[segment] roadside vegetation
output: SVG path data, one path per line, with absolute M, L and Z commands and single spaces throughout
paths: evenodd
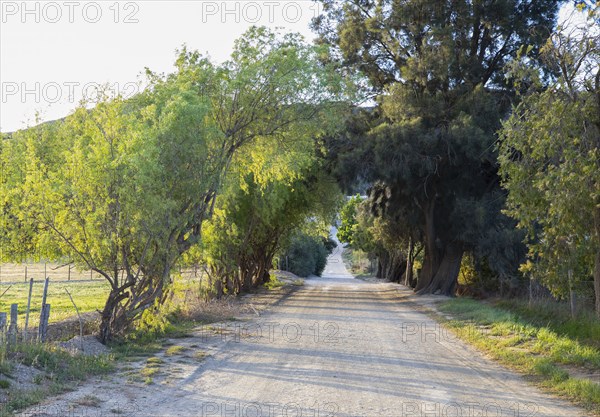
M 484 298 L 497 295 L 535 300 L 548 297 L 568 303 L 572 317 L 582 310 L 593 310 L 600 319 L 600 63 L 599 5 L 593 2 L 580 2 L 558 21 L 559 2 L 547 1 L 534 10 L 529 8 L 506 14 L 506 10 L 473 5 L 438 6 L 428 2 L 431 13 L 424 13 L 410 2 L 394 8 L 379 8 L 373 3 L 327 4 L 323 17 L 314 22 L 321 42 L 329 44 L 344 58 L 342 66 L 363 70 L 380 102 L 375 108 L 355 112 L 344 133 L 329 137 L 332 171 L 347 192 L 365 194 L 349 199 L 340 214 L 339 240 L 377 260 L 376 276 L 407 285 L 420 294 L 471 295 Z M 553 28 L 544 36 L 533 36 L 528 27 Z M 391 40 L 381 34 L 388 32 L 403 34 Z M 427 49 L 420 43 L 428 32 Z M 472 38 L 456 42 L 474 30 Z M 394 52 L 381 54 L 381 45 Z M 510 33 L 503 43 L 490 40 L 502 38 Z
M 0 349 L 0 393 L 3 402 L 0 408 L 0 417 L 12 416 L 17 411 L 38 403 L 48 396 L 57 395 L 63 392 L 74 389 L 78 383 L 96 375 L 105 375 L 114 370 L 114 364 L 111 356 L 107 355 L 88 356 L 82 355 L 73 355 L 65 350 L 46 344 L 19 343 L 14 345 L 7 351 L 5 347 Z M 24 367 L 29 367 L 35 370 L 33 377 L 26 381 L 19 374 L 23 372 Z
M 182 265 L 201 265 L 204 276 L 202 291 L 205 299 L 239 294 L 266 282 L 276 257 L 293 245 L 294 238 L 303 234 L 325 246 L 318 238 L 327 236 L 341 197 L 336 182 L 322 169 L 324 161 L 319 145 L 323 136 L 341 128 L 354 98 L 352 78 L 340 75 L 333 66 L 319 61 L 324 48 L 307 44 L 299 35 L 278 33 L 254 26 L 236 41 L 230 60 L 217 65 L 196 51 L 179 49 L 175 63 L 176 71 L 168 75 L 146 71 L 149 88 L 129 99 L 101 94 L 98 104 L 84 103 L 66 118 L 9 134 L 0 143 L 0 231 L 0 261 L 35 260 L 62 261 L 101 276 L 110 287 L 102 306 L 98 333 L 103 344 L 124 337 L 140 323 L 160 325 L 161 309 L 169 302 L 179 279 L 176 272 Z M 318 273 L 324 261 L 315 259 L 309 273 Z
M 59 262 L 103 278 L 103 284 L 54 284 L 50 290 L 53 322 L 74 314 L 62 287 L 68 285 L 81 311 L 101 311 L 95 334 L 103 344 L 112 344 L 117 358 L 153 355 L 166 335 L 185 334 L 192 326 L 212 320 L 194 310 L 265 286 L 274 293 L 282 281 L 271 277 L 273 268 L 285 269 L 302 277 L 321 274 L 333 246 L 327 235 L 339 212 L 339 240 L 349 246 L 346 257 L 354 271 L 405 284 L 419 294 L 470 295 L 480 298 L 495 296 L 527 300 L 488 305 L 469 300 L 454 300 L 441 307 L 457 317 L 447 323 L 466 339 L 506 363 L 538 378 L 538 382 L 591 408 L 598 404 L 597 387 L 569 376 L 568 366 L 595 371 L 599 365 L 596 321 L 600 318 L 600 15 L 598 2 L 580 1 L 571 10 L 573 21 L 558 22 L 560 0 L 478 2 L 322 0 L 323 12 L 311 23 L 318 39 L 310 45 L 300 35 L 252 27 L 236 41 L 229 60 L 220 64 L 184 46 L 176 54 L 174 72 L 166 74 L 146 70 L 148 88 L 129 99 L 101 93 L 97 103 L 83 103 L 65 118 L 7 134 L 0 139 L 0 262 Z M 0 361 L 8 376 L 11 360 L 37 366 L 57 379 L 41 391 L 48 393 L 83 375 L 107 372 L 106 358 L 67 357 L 50 347 L 17 347 Z M 0 299 L 1 309 L 14 302 L 24 305 L 26 284 L 18 284 Z M 161 364 L 150 360 L 143 376 L 149 385 Z M 198 280 L 184 280 L 179 270 L 192 267 L 201 274 Z M 536 309 L 528 306 L 548 297 L 558 303 Z M 560 322 L 565 305 L 571 319 Z M 343 194 L 359 194 L 344 203 Z M 34 303 L 32 317 L 39 315 L 39 305 Z M 16 400 L 15 407 L 36 400 Z
M 548 308 L 549 304 L 530 306 L 516 302 L 500 302 L 491 304 L 465 298 L 442 302 L 438 307 L 441 312 L 448 314 L 453 318 L 439 316 L 435 317 L 450 328 L 459 338 L 472 344 L 503 364 L 528 376 L 530 380 L 548 390 L 570 399 L 599 415 L 600 405 L 600 343 L 600 323 L 592 316 L 581 316 L 572 319 L 569 312 L 561 314 L 556 312 L 551 316 L 544 316 L 540 311 Z

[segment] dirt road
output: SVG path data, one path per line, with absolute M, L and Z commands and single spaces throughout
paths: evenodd
M 586 416 L 583 411 L 542 393 L 512 373 L 494 364 L 444 331 L 412 302 L 410 292 L 392 284 L 367 283 L 353 278 L 345 270 L 338 249 L 330 258 L 323 278 L 313 278 L 266 313 L 251 320 L 237 321 L 200 330 L 191 338 L 173 340 L 181 351 L 159 358 L 163 361 L 149 386 L 122 375 L 92 382 L 41 407 L 40 415 L 108 416 L 113 415 L 148 416 L 387 416 L 391 417 L 492 416 Z

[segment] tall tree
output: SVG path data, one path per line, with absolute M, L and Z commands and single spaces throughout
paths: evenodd
M 577 24 L 578 19 L 561 24 L 544 48 L 545 64 L 551 67 L 558 76 L 550 81 L 550 85 L 544 86 L 525 56 L 512 67 L 516 79 L 526 81 L 529 88 L 512 116 L 504 123 L 500 145 L 500 159 L 503 184 L 509 191 L 508 203 L 509 213 L 519 221 L 519 226 L 528 231 L 530 259 L 525 268 L 548 286 L 557 296 L 566 296 L 578 281 L 587 281 L 593 276 L 596 300 L 596 310 L 600 318 L 600 37 L 597 24 L 600 14 L 597 6 L 587 10 L 587 24 Z
M 336 47 L 332 58 L 340 59 L 344 67 L 360 69 L 369 81 L 380 110 L 372 113 L 379 121 L 360 139 L 364 152 L 357 163 L 364 167 L 363 173 L 373 181 L 382 182 L 372 200 L 387 211 L 389 217 L 400 217 L 419 230 L 425 250 L 423 267 L 416 288 L 422 292 L 453 293 L 463 253 L 481 248 L 487 233 L 509 223 L 501 213 L 503 193 L 500 189 L 494 145 L 501 118 L 508 113 L 511 89 L 506 82 L 503 69 L 523 44 L 532 45 L 532 58 L 540 51 L 554 24 L 559 1 L 464 1 L 442 2 L 427 0 L 400 1 L 396 0 L 356 0 L 341 2 L 323 0 L 325 13 L 313 22 L 322 42 Z
M 176 73 L 163 76 L 148 71 L 150 86 L 146 91 L 128 101 L 108 98 L 92 109 L 80 108 L 65 120 L 16 133 L 10 141 L 9 150 L 2 149 L 3 164 L 10 164 L 7 179 L 2 181 L 2 210 L 9 210 L 13 232 L 32 231 L 33 245 L 51 258 L 66 257 L 102 275 L 110 284 L 111 290 L 102 314 L 100 337 L 105 342 L 123 333 L 144 311 L 161 304 L 168 294 L 172 268 L 181 256 L 200 241 L 203 222 L 212 215 L 216 199 L 234 157 L 241 148 L 260 139 L 267 142 L 301 129 L 304 122 L 314 120 L 345 92 L 327 69 L 317 61 L 318 51 L 293 34 L 280 36 L 263 28 L 251 28 L 235 45 L 231 60 L 218 67 L 196 53 L 183 48 L 176 62 Z M 18 165 L 9 158 L 23 148 L 24 164 Z

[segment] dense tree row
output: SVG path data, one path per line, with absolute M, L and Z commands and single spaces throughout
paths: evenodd
M 109 96 L 93 106 L 84 103 L 65 119 L 13 133 L 0 142 L 0 260 L 62 259 L 96 271 L 110 283 L 110 293 L 103 311 L 100 333 L 103 342 L 124 333 L 143 313 L 160 307 L 170 295 L 175 265 L 201 262 L 207 271 L 206 292 L 212 296 L 236 294 L 266 281 L 277 258 L 299 273 L 319 273 L 324 266 L 327 229 L 339 205 L 338 187 L 368 189 L 368 199 L 354 198 L 343 208 L 339 238 L 377 258 L 378 276 L 410 285 L 421 293 L 454 293 L 461 267 L 492 278 L 497 285 L 518 293 L 523 277 L 535 277 L 559 297 L 573 293 L 579 283 L 595 282 L 596 307 L 600 315 L 600 96 L 598 6 L 589 2 L 578 5 L 586 24 L 555 26 L 559 0 L 441 1 L 416 0 L 323 0 L 324 14 L 314 20 L 317 45 L 308 45 L 297 35 L 278 35 L 263 28 L 252 28 L 236 42 L 230 61 L 218 65 L 185 47 L 178 55 L 174 74 L 147 73 L 149 88 L 129 100 Z M 371 105 L 349 109 L 359 95 Z
M 216 286 L 229 282 L 233 293 L 263 280 L 281 237 L 297 226 L 319 206 L 314 200 L 329 181 L 318 173 L 316 140 L 332 126 L 343 124 L 336 121 L 345 98 L 343 80 L 317 59 L 322 50 L 306 45 L 298 35 L 277 35 L 261 28 L 251 28 L 236 44 L 230 60 L 217 66 L 197 53 L 182 49 L 176 61 L 176 72 L 166 75 L 147 72 L 150 87 L 130 100 L 108 97 L 92 107 L 83 105 L 63 120 L 14 133 L 9 140 L 2 140 L 0 192 L 2 258 L 16 260 L 28 258 L 64 259 L 101 274 L 110 284 L 111 290 L 102 314 L 100 336 L 103 342 L 123 333 L 144 311 L 161 305 L 169 295 L 172 269 L 186 253 L 202 244 L 203 230 L 207 226 L 212 247 L 205 248 Z
M 432 1 L 354 0 L 346 2 L 323 1 L 325 14 L 313 22 L 322 43 L 333 47 L 329 60 L 338 62 L 342 71 L 361 70 L 376 105 L 355 113 L 343 134 L 329 137 L 330 169 L 350 190 L 357 182 L 368 184 L 368 199 L 357 206 L 355 219 L 343 226 L 339 237 L 375 255 L 379 261 L 378 275 L 413 285 L 418 292 L 453 294 L 465 253 L 477 272 L 493 276 L 500 286 L 519 291 L 519 282 L 528 268 L 557 295 L 564 294 L 567 270 L 589 283 L 598 249 L 598 231 L 591 227 L 598 205 L 598 57 L 597 4 L 580 4 L 579 9 L 587 14 L 588 23 L 565 35 L 565 26 L 555 27 L 559 1 L 436 2 Z M 414 276 L 412 263 L 421 249 L 418 275 Z M 600 278 L 596 272 L 596 294 L 600 301 Z M 354 234 L 344 235 L 346 225 L 354 229 Z

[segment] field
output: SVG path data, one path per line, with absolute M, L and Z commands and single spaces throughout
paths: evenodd
M 68 289 L 81 313 L 94 311 L 103 307 L 109 287 L 105 280 L 83 281 L 62 281 L 56 282 L 51 279 L 48 292 L 47 303 L 51 305 L 50 322 L 57 322 L 77 315 L 65 289 Z M 7 284 L 0 285 L 0 294 L 7 291 L 0 299 L 0 312 L 9 312 L 11 304 L 15 303 L 19 304 L 19 328 L 23 327 L 25 320 L 25 313 L 29 288 L 29 283 Z M 33 286 L 29 324 L 32 327 L 36 327 L 39 322 L 39 316 L 42 302 L 43 282 L 37 280 Z
M 90 271 L 80 270 L 69 264 L 46 263 L 42 263 L 0 264 L 0 283 L 6 283 L 25 282 L 32 278 L 36 281 L 43 281 L 45 277 L 49 277 L 53 281 L 84 280 L 100 280 L 103 278 L 98 274 Z
M 81 271 L 71 266 L 69 271 L 69 265 L 65 265 L 53 263 L 30 263 L 26 264 L 0 264 L 0 312 L 9 312 L 11 304 L 16 303 L 19 307 L 19 327 L 23 329 L 29 286 L 29 279 L 34 279 L 29 323 L 30 327 L 36 327 L 39 321 L 44 283 L 44 276 L 50 277 L 50 281 L 47 302 L 51 306 L 50 323 L 56 322 L 76 316 L 76 312 L 69 298 L 65 288 L 71 293 L 80 313 L 95 311 L 102 308 L 106 299 L 109 287 L 105 279 L 96 273 L 91 274 L 90 271 Z M 188 269 L 180 271 L 181 275 L 190 280 L 197 279 L 197 270 Z

